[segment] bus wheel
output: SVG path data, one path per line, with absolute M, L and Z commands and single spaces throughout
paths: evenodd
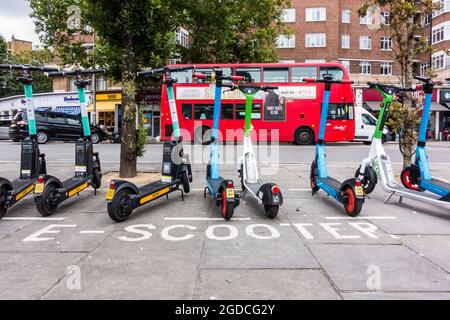
M 313 144 L 315 139 L 314 134 L 314 132 L 309 128 L 305 128 L 307 127 L 303 128 L 300 128 L 296 130 L 294 138 L 294 142 L 298 145 L 309 145 Z
M 205 126 L 201 126 L 196 129 L 194 133 L 194 143 L 197 144 L 207 145 L 210 144 L 210 140 L 211 132 L 209 127 Z

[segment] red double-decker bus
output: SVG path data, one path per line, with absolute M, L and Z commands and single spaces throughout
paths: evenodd
M 252 119 L 254 141 L 268 141 L 293 142 L 297 144 L 311 144 L 315 142 L 317 137 L 324 84 L 308 84 L 301 82 L 305 78 L 319 78 L 324 74 L 332 74 L 337 79 L 350 79 L 344 66 L 339 63 L 330 63 L 254 64 L 196 64 L 194 70 L 172 73 L 172 76 L 178 80 L 174 87 L 176 96 L 179 124 L 185 139 L 189 139 L 197 143 L 207 142 L 212 127 L 214 96 L 214 90 L 212 86 L 192 77 L 192 72 L 211 73 L 216 68 L 220 68 L 225 75 L 237 75 L 245 77 L 246 82 L 262 85 L 278 86 L 277 95 L 276 104 L 267 102 L 266 95 L 262 93 L 254 99 Z M 355 131 L 354 110 L 354 94 L 350 85 L 333 85 L 331 96 L 325 139 L 330 142 L 345 141 L 353 140 Z M 224 92 L 222 98 L 220 129 L 219 140 L 224 141 L 241 141 L 244 133 L 245 97 L 237 90 L 232 92 Z M 166 91 L 163 86 L 161 104 L 161 140 L 169 140 L 172 133 L 170 113 Z

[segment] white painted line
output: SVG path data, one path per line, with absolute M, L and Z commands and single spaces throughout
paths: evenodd
M 105 232 L 106 231 L 98 230 L 85 230 L 83 231 L 78 232 L 81 234 L 104 234 Z
M 311 191 L 311 189 L 309 188 L 302 188 L 304 189 L 300 188 L 296 188 L 298 189 L 293 188 L 288 190 L 293 191 Z
M 20 221 L 62 221 L 65 219 L 63 218 L 54 218 L 36 217 L 5 217 L 1 219 L 3 220 Z
M 222 221 L 225 219 L 221 218 L 212 218 L 192 217 L 184 217 L 186 218 L 180 217 L 166 217 L 168 218 L 164 218 L 164 220 L 169 221 Z M 249 221 L 253 219 L 249 218 L 233 218 L 230 220 L 235 221 Z
M 400 238 L 394 235 L 390 235 L 390 237 L 394 239 L 399 240 Z
M 362 216 L 360 217 L 327 217 L 324 219 L 331 220 L 372 220 L 392 220 L 396 219 L 396 217 L 388 216 Z
M 280 223 L 280 226 L 291 226 L 291 224 L 289 223 Z

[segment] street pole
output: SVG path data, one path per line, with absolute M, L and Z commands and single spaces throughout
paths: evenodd
M 96 97 L 96 76 L 97 75 L 93 74 L 92 79 L 92 86 L 93 104 L 93 114 L 92 121 L 93 125 L 97 125 L 97 120 Z M 93 52 L 95 49 L 95 30 L 93 33 Z

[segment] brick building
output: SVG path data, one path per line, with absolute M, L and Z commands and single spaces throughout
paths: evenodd
M 285 9 L 284 18 L 285 23 L 293 29 L 292 37 L 281 35 L 278 41 L 279 54 L 281 62 L 340 61 L 350 71 L 352 79 L 357 82 L 365 82 L 369 80 L 376 80 L 386 82 L 398 82 L 399 68 L 395 63 L 392 48 L 392 42 L 386 31 L 380 30 L 379 24 L 389 23 L 389 12 L 370 12 L 364 17 L 358 16 L 358 10 L 363 4 L 365 0 L 292 0 L 291 8 Z M 431 64 L 436 72 L 443 78 L 443 70 L 450 66 L 450 61 L 445 52 L 449 47 L 450 35 L 450 0 L 439 0 L 442 4 L 441 10 L 433 14 L 433 20 L 428 17 L 422 17 L 424 36 L 430 38 L 430 25 L 433 31 L 433 44 L 435 48 L 430 62 L 430 55 L 425 55 L 417 62 L 416 69 L 417 73 L 423 73 Z
M 16 39 L 12 34 L 11 41 L 7 41 L 7 49 L 11 54 L 15 54 L 20 53 L 26 51 L 31 51 L 32 49 L 32 42 L 30 41 Z

